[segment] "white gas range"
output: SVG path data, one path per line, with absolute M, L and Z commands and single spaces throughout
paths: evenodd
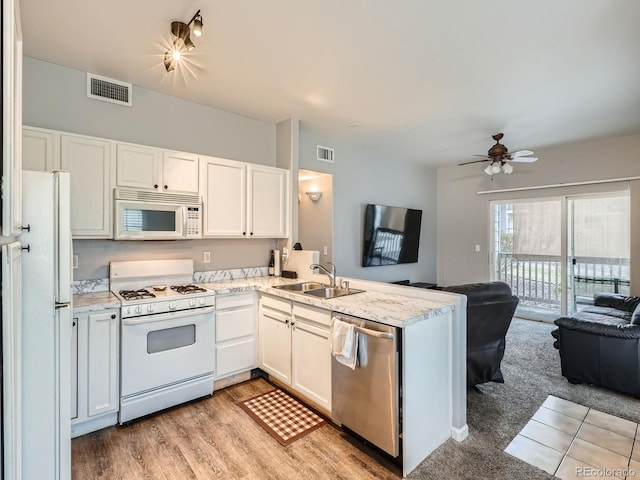
M 121 300 L 121 357 L 120 368 L 121 376 L 120 413 L 119 420 L 121 424 L 142 416 L 197 398 L 212 394 L 215 362 L 215 294 L 200 285 L 193 285 L 193 260 L 160 260 L 156 261 L 142 261 L 110 262 L 110 280 L 112 292 Z

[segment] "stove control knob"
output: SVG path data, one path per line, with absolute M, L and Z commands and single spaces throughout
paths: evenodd
M 170 302 L 168 307 L 169 307 L 170 310 L 175 310 L 177 306 L 176 307 L 176 302 L 172 302 L 174 301 Z
M 147 311 L 149 312 L 153 312 L 154 309 L 152 304 L 149 304 L 147 307 Z
M 205 298 L 201 298 L 200 301 L 200 305 L 205 305 L 206 301 Z
M 190 307 L 194 307 L 196 306 L 196 302 L 195 299 L 191 299 L 189 303 Z
M 138 314 L 142 313 L 142 306 L 138 305 L 140 306 L 136 306 L 135 311 L 136 314 Z

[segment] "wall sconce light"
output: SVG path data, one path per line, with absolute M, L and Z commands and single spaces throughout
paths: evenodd
M 171 23 L 171 34 L 176 37 L 173 43 L 171 50 L 165 52 L 164 58 L 163 62 L 167 72 L 175 70 L 176 64 L 181 58 L 184 53 L 192 51 L 196 46 L 190 38 L 191 33 L 199 39 L 202 35 L 203 22 L 199 9 L 187 24 L 179 21 L 175 21 Z M 193 29 L 189 28 L 193 23 Z
M 308 191 L 310 192 L 305 192 L 311 201 L 315 203 L 319 201 L 322 196 L 322 192 L 314 191 Z

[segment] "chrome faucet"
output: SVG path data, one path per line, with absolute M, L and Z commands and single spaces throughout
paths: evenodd
M 330 279 L 330 287 L 336 287 L 336 269 L 334 264 L 330 262 L 326 262 L 331 266 L 331 270 L 329 270 L 321 265 L 319 264 L 311 264 L 309 268 L 313 270 L 313 269 L 317 268 L 321 270 L 321 273 L 326 274 Z

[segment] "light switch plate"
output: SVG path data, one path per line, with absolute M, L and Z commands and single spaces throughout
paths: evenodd
M 475 252 L 480 252 L 480 245 L 476 244 L 475 247 Z
M 211 259 L 211 252 L 207 251 L 208 252 L 204 252 L 203 261 L 206 264 L 210 263 Z
M 73 255 L 72 260 L 72 267 L 73 269 L 77 269 L 78 268 L 79 258 L 78 260 L 78 255 Z

